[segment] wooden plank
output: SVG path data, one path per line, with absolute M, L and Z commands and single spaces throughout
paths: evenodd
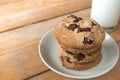
M 0 5 L 4 5 L 10 3 L 18 1 L 21 1 L 19 0 L 0 0 Z
M 37 46 L 38 48 L 38 41 L 37 43 L 33 43 L 30 45 L 17 49 L 13 51 L 8 52 L 8 54 L 0 56 L 0 80 L 21 80 L 32 75 L 37 74 L 44 71 L 48 69 L 41 61 L 39 55 L 38 56 L 38 51 Z
M 21 0 L 23 1 L 19 1 L 4 5 L 0 6 L 0 32 L 6 31 L 12 29 L 23 26 L 34 23 L 35 22 L 52 18 L 68 13 L 80 10 L 87 8 L 91 6 L 91 0 L 46 0 L 48 1 L 44 0 Z
M 57 25 L 59 22 L 64 16 L 62 16 L 53 19 L 38 23 L 34 24 L 24 27 L 17 29 L 2 33 L 0 33 L 0 65 L 0 80 L 19 80 L 23 79 L 28 78 L 34 75 L 45 71 L 49 69 L 43 64 L 39 57 L 38 52 L 38 45 L 39 41 L 44 34 L 49 30 Z M 85 10 L 73 13 L 74 14 L 80 16 L 89 16 L 90 10 L 91 9 L 87 9 Z
M 110 33 L 113 38 L 117 41 L 120 41 L 120 20 L 119 23 L 115 30 Z
M 116 66 L 109 72 L 102 76 L 96 78 L 90 79 L 86 79 L 89 80 L 120 80 L 119 73 L 120 75 L 120 68 L 119 70 L 120 66 L 120 57 L 119 60 Z M 49 71 L 45 73 L 34 77 L 28 80 L 77 80 L 75 79 L 64 77 L 60 75 L 59 75 L 56 73 L 52 71 Z M 120 49 L 120 42 L 118 43 L 119 47 L 119 51 Z
M 8 52 L 17 48 L 26 46 L 26 44 L 29 44 L 37 40 L 38 42 L 42 36 L 43 35 L 50 29 L 56 26 L 64 16 L 60 17 L 58 17 L 50 20 L 38 23 L 28 26 L 14 30 L 6 32 L 0 34 L 0 45 L 1 43 L 0 47 L 0 51 L 1 51 L 0 55 L 6 54 Z M 90 9 L 88 9 L 74 13 L 72 14 L 84 16 L 89 16 Z
M 28 78 L 34 75 L 42 72 L 48 70 L 44 64 L 42 62 L 39 57 L 38 52 L 38 45 L 39 41 L 44 34 L 50 29 L 56 26 L 59 22 L 63 16 L 61 17 L 60 17 L 46 21 L 38 23 L 32 25 L 17 29 L 2 33 L 0 33 L 0 70 L 0 80 L 19 80 L 23 79 Z M 73 14 L 80 15 L 89 16 L 90 9 L 89 9 L 75 13 Z
M 116 42 L 119 48 L 119 52 L 120 51 L 120 42 L 118 42 L 120 41 Z M 119 54 L 120 54 L 120 53 L 119 53 Z

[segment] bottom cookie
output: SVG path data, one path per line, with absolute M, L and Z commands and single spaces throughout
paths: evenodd
M 88 62 L 76 63 L 70 61 L 69 58 L 70 57 L 62 56 L 60 58 L 63 66 L 70 69 L 79 70 L 83 70 L 91 68 L 95 66 L 101 61 L 101 55 L 102 57 L 101 53 L 98 57 L 95 57 L 97 58 Z

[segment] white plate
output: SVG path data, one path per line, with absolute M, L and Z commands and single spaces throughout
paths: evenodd
M 79 71 L 75 70 L 68 69 L 62 66 L 58 57 L 58 45 L 55 39 L 54 38 L 54 31 L 53 29 L 49 31 L 42 37 L 42 38 L 39 45 L 39 54 L 42 60 L 46 66 L 55 72 L 63 76 L 69 77 L 71 78 L 75 78 L 84 79 L 97 77 L 106 73 L 112 69 L 116 64 L 118 60 L 119 56 L 119 50 L 117 45 L 113 38 L 107 33 L 106 32 L 106 36 L 102 46 L 103 50 L 102 48 L 102 59 L 100 63 L 96 66 L 90 69 L 86 70 Z

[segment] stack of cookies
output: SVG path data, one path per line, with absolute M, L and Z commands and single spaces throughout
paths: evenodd
M 80 17 L 78 17 L 74 15 L 69 15 L 71 16 L 68 16 L 63 19 L 62 20 L 60 24 L 56 27 L 55 28 L 54 34 L 59 46 L 59 57 L 63 66 L 70 69 L 81 70 L 88 69 L 98 64 L 100 61 L 102 57 L 101 51 L 102 47 L 102 43 L 105 37 L 105 33 L 104 31 L 97 22 L 92 19 L 88 18 Z

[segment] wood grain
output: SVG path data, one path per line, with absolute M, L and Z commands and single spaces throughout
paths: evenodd
M 44 34 L 49 30 L 57 25 L 62 18 L 65 16 L 61 16 L 53 19 L 38 23 L 34 24 L 24 27 L 9 31 L 5 32 L 0 34 L 0 66 L 0 80 L 18 80 L 25 79 L 37 74 L 45 71 L 49 69 L 43 64 L 39 57 L 38 50 L 38 45 L 39 41 Z M 72 14 L 78 15 L 89 16 L 90 9 L 88 9 L 74 13 Z
M 116 31 L 114 31 L 110 33 L 113 38 L 117 41 L 120 41 L 120 35 L 119 37 L 120 33 L 120 20 L 118 24 L 118 25 L 115 30 Z
M 62 79 L 65 80 L 69 79 L 56 74 L 56 73 L 49 71 L 44 74 L 40 75 L 41 76 L 32 77 L 35 75 L 38 74 L 40 74 L 48 69 L 42 62 L 39 57 L 38 50 L 38 44 L 41 38 L 46 32 L 52 28 L 54 28 L 60 21 L 65 15 L 63 16 L 62 16 L 52 19 L 37 23 L 27 26 L 12 30 L 2 33 L 0 33 L 0 70 L 0 80 L 14 80 L 29 79 L 27 78 L 34 77 L 32 79 L 37 80 L 37 79 L 42 80 L 47 79 L 45 80 L 50 80 L 49 77 L 52 79 L 55 80 L 54 77 L 57 79 L 58 79 L 57 76 Z M 85 10 L 73 13 L 71 13 L 80 16 L 85 16 L 89 17 L 90 11 L 90 9 L 87 9 Z M 112 75 L 116 76 L 116 80 L 118 78 L 116 74 L 119 73 L 119 69 L 117 72 L 116 67 L 114 71 L 113 69 L 113 72 L 111 72 L 110 76 L 108 75 L 109 78 Z M 113 37 L 117 34 L 119 34 L 119 30 L 117 33 L 114 33 Z M 118 40 L 117 38 L 116 36 L 116 40 Z M 117 68 L 118 69 L 119 65 Z M 105 77 L 101 78 L 102 79 Z M 46 77 L 47 75 L 48 77 Z M 52 76 L 53 78 L 51 78 Z M 107 80 L 107 76 L 106 79 Z M 113 73 L 115 74 L 112 74 Z
M 32 44 L 18 49 L 8 52 L 9 53 L 1 56 L 0 57 L 0 80 L 21 80 L 32 75 L 37 74 L 44 71 L 48 69 L 41 61 L 38 54 L 38 48 L 37 50 L 38 44 L 39 43 L 34 43 Z
M 23 26 L 31 24 L 39 21 L 48 19 L 52 18 L 68 13 L 80 10 L 87 8 L 91 6 L 91 0 L 46 0 L 48 1 L 44 0 L 21 0 L 23 1 L 19 1 L 4 5 L 0 6 L 0 32 L 6 31 L 12 29 Z
M 0 5 L 3 5 L 8 4 L 14 2 L 19 1 L 21 0 L 0 0 Z
M 45 33 L 46 32 L 50 29 L 56 26 L 64 16 L 67 16 L 66 15 L 59 17 L 53 19 L 38 23 L 30 25 L 31 26 L 28 26 L 14 30 L 13 30 L 6 32 L 0 34 L 0 45 L 1 43 L 0 47 L 0 51 L 1 51 L 0 55 L 3 55 L 7 53 L 8 54 L 7 52 L 14 50 L 18 48 L 19 50 L 19 47 L 23 47 L 27 45 L 28 44 L 32 43 L 36 41 L 39 41 L 40 39 Z M 72 14 L 84 16 L 89 16 L 90 9 L 88 9 L 74 13 Z

